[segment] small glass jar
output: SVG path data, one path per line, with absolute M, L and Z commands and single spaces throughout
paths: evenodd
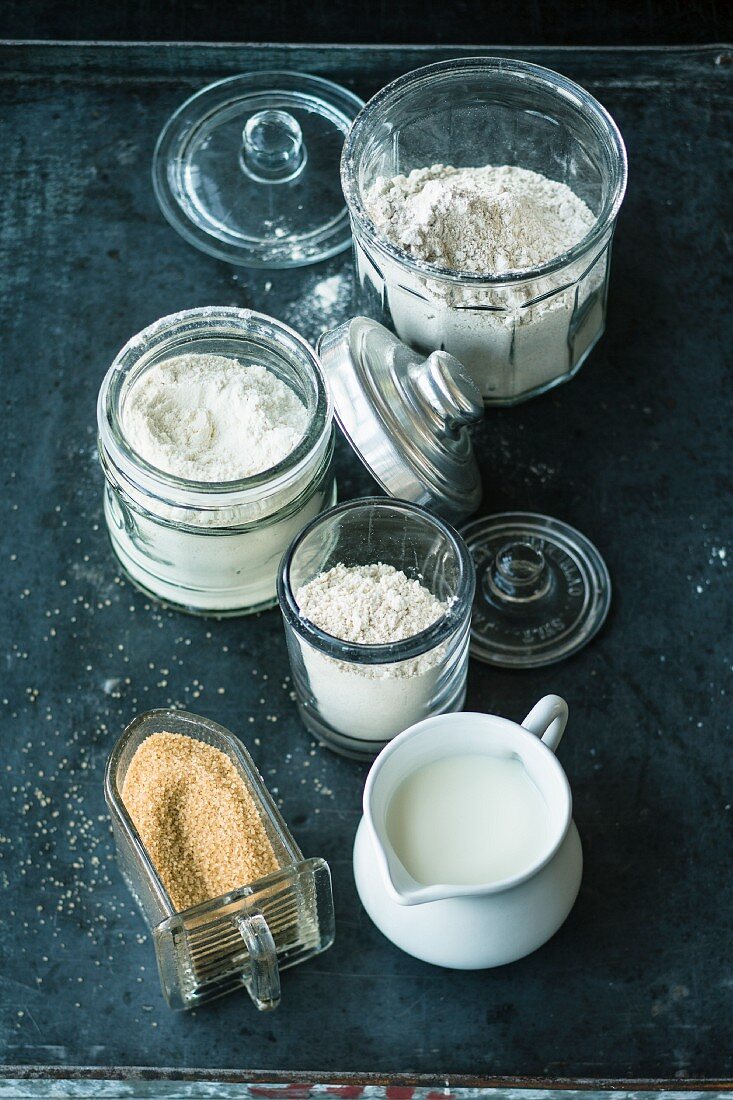
M 185 1009 L 245 987 L 259 1010 L 275 1008 L 280 998 L 280 971 L 298 964 L 330 947 L 334 938 L 334 914 L 329 865 L 321 858 L 304 859 L 245 747 L 228 730 L 204 718 L 180 711 L 155 710 L 139 716 L 127 727 L 110 754 L 105 771 L 105 796 L 111 817 L 119 867 L 152 935 L 162 989 L 170 1008 Z M 183 911 L 177 911 L 127 811 L 121 794 L 128 768 L 137 749 L 146 738 L 158 732 L 180 734 L 200 740 L 224 753 L 232 762 L 258 810 L 280 869 L 265 877 Z
M 104 510 L 112 546 L 126 575 L 141 589 L 170 606 L 194 613 L 227 616 L 259 611 L 275 603 L 277 570 L 285 549 L 302 526 L 334 501 L 332 406 L 318 358 L 306 341 L 290 328 L 260 313 L 229 307 L 192 309 L 160 320 L 131 339 L 115 359 L 102 384 L 98 401 L 99 455 L 106 480 Z M 305 434 L 292 452 L 276 466 L 255 475 L 232 482 L 195 482 L 155 469 L 131 448 L 124 431 L 125 404 L 136 382 L 154 364 L 184 353 L 217 354 L 264 366 L 294 390 L 306 406 L 309 418 Z
M 351 216 L 361 311 L 391 326 L 400 338 L 425 354 L 438 347 L 451 353 L 470 370 L 488 405 L 510 405 L 544 391 L 574 375 L 604 331 L 611 241 L 626 185 L 626 154 L 621 135 L 609 114 L 590 94 L 570 80 L 543 67 L 517 61 L 487 57 L 447 61 L 412 71 L 384 87 L 356 117 L 342 155 L 342 184 Z M 378 177 L 390 177 L 435 164 L 468 167 L 512 165 L 531 170 L 568 185 L 590 208 L 597 220 L 583 239 L 568 251 L 539 266 L 500 274 L 453 271 L 416 258 L 380 235 L 367 213 L 365 193 Z
M 448 524 L 416 505 L 373 497 L 338 505 L 311 522 L 294 540 L 283 561 L 277 585 L 298 705 L 304 725 L 321 741 L 345 755 L 361 759 L 371 759 L 393 737 L 416 722 L 435 714 L 462 709 L 465 700 L 471 606 L 475 587 L 474 567 L 463 540 Z M 361 644 L 344 641 L 321 630 L 302 615 L 296 596 L 301 586 L 338 564 L 356 565 L 389 564 L 422 584 L 448 607 L 444 614 L 427 629 L 409 639 L 383 644 Z

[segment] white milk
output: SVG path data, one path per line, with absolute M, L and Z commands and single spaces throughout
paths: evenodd
M 409 874 L 422 885 L 444 884 L 473 885 L 490 883 L 521 873 L 546 851 L 549 828 L 548 807 L 519 758 L 474 754 L 460 754 L 435 761 L 419 768 L 399 785 L 389 802 L 386 822 L 389 839 L 398 857 Z

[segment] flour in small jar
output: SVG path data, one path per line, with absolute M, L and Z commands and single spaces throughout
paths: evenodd
M 341 640 L 362 645 L 378 645 L 402 641 L 415 636 L 433 625 L 449 608 L 416 579 L 410 579 L 403 572 L 388 564 L 377 563 L 350 567 L 340 564 L 315 577 L 295 593 L 302 616 L 327 633 Z M 417 659 L 400 663 L 398 675 L 410 675 Z M 364 666 L 359 668 L 363 675 L 378 675 L 381 669 L 392 666 Z
M 370 664 L 334 659 L 300 638 L 301 654 L 311 691 L 322 719 L 340 734 L 360 740 L 384 741 L 433 712 L 448 662 L 451 643 L 445 642 L 415 657 L 388 663 Z M 350 643 L 367 646 L 402 642 L 433 626 L 449 609 L 451 601 L 443 602 L 418 580 L 408 578 L 405 573 L 383 562 L 356 566 L 336 565 L 303 585 L 295 594 L 301 616 L 334 637 Z
M 294 450 L 307 428 L 308 414 L 304 404 L 288 385 L 261 364 L 244 364 L 235 359 L 218 354 L 188 353 L 153 364 L 140 379 L 134 381 L 125 402 L 123 421 L 126 438 L 136 453 L 157 469 L 184 479 L 202 482 L 229 482 L 256 475 L 277 465 Z
M 355 254 L 361 287 L 372 285 L 385 305 L 398 337 L 425 353 L 440 347 L 454 355 L 470 370 L 486 401 L 505 404 L 541 390 L 575 371 L 602 332 L 605 318 L 605 291 L 610 233 L 585 254 L 543 276 L 532 274 L 538 267 L 567 253 L 587 236 L 597 219 L 593 211 L 568 185 L 528 169 L 508 165 L 459 168 L 438 164 L 391 177 L 378 177 L 364 193 L 365 208 L 379 236 L 413 258 L 450 271 L 483 277 L 484 282 L 430 276 L 385 253 L 374 262 L 357 240 Z M 500 284 L 496 278 L 519 272 L 517 278 Z

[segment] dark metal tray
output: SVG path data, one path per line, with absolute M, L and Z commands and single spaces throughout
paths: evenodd
M 380 1080 L 446 1083 L 662 1079 L 669 1083 L 733 1077 L 733 767 L 730 749 L 731 635 L 731 371 L 723 363 L 733 341 L 726 299 L 733 73 L 726 49 L 509 50 L 247 46 L 14 45 L 0 49 L 2 400 L 2 758 L 0 762 L 0 1053 L 8 1076 L 74 1075 L 162 1077 L 344 1081 L 374 1071 Z M 355 896 L 349 860 L 366 769 L 315 747 L 299 724 L 289 689 L 283 634 L 277 611 L 238 621 L 207 622 L 160 610 L 119 579 L 101 516 L 101 475 L 95 459 L 95 400 L 101 377 L 122 342 L 161 314 L 208 303 L 251 305 L 288 321 L 311 339 L 350 311 L 350 258 L 295 272 L 248 274 L 193 251 L 162 221 L 149 183 L 152 146 L 165 119 L 187 94 L 214 78 L 252 68 L 296 68 L 332 77 L 367 97 L 395 75 L 428 61 L 470 52 L 499 52 L 547 63 L 590 87 L 615 115 L 629 144 L 630 184 L 616 240 L 608 333 L 576 381 L 520 407 L 488 413 L 478 434 L 487 512 L 511 508 L 549 512 L 573 523 L 598 543 L 610 567 L 616 596 L 607 626 L 584 652 L 563 664 L 526 675 L 471 666 L 468 706 L 519 719 L 548 690 L 568 698 L 572 718 L 560 754 L 571 780 L 587 864 L 580 899 L 565 927 L 544 949 L 520 963 L 492 972 L 451 974 L 399 954 L 369 923 Z M 324 855 L 334 871 L 338 934 L 333 950 L 285 976 L 281 1009 L 260 1017 L 242 995 L 187 1015 L 172 1015 L 161 1000 L 150 941 L 112 860 L 102 789 L 104 759 L 123 726 L 140 710 L 174 703 L 210 716 L 244 737 L 305 853 Z M 367 476 L 342 446 L 338 459 L 341 498 L 370 490 Z

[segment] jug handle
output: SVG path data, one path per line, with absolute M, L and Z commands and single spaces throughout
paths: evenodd
M 547 695 L 538 701 L 522 723 L 522 727 L 539 737 L 550 750 L 555 752 L 562 738 L 568 719 L 568 706 L 564 699 L 556 695 Z
M 276 1008 L 280 1001 L 281 987 L 276 948 L 271 932 L 263 915 L 256 910 L 246 915 L 236 917 L 235 922 L 248 951 L 250 962 L 250 972 L 247 987 L 253 1002 L 260 1011 L 268 1011 Z

